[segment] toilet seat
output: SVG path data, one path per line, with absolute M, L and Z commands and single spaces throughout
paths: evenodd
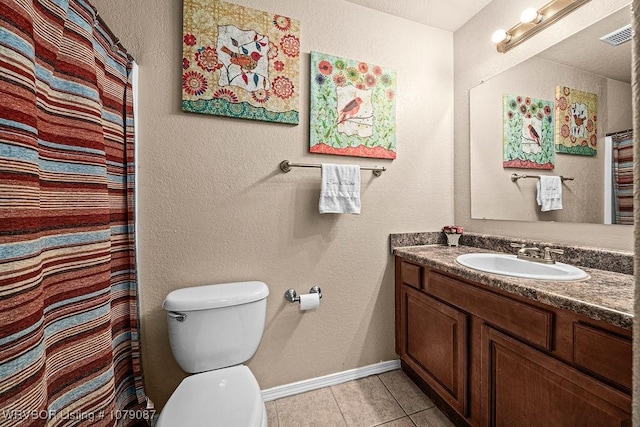
M 263 417 L 264 407 L 258 383 L 250 370 L 244 364 L 231 367 L 192 375 L 184 379 L 172 395 L 162 411 L 155 427 L 191 427 L 208 426 L 244 427 L 265 425 Z

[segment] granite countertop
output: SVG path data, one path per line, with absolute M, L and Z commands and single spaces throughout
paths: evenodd
M 455 261 L 458 255 L 469 253 L 485 253 L 489 252 L 502 253 L 481 248 L 469 246 L 450 247 L 441 245 L 423 245 L 419 246 L 394 247 L 393 252 L 404 259 L 425 265 L 462 278 L 534 300 L 551 306 L 560 308 L 630 330 L 633 323 L 633 308 L 634 280 L 633 275 L 584 267 L 580 267 L 589 274 L 591 278 L 580 281 L 546 281 L 525 279 L 482 272 L 462 266 Z

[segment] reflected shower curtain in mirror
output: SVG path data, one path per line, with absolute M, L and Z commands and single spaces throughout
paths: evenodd
M 139 350 L 134 235 L 134 163 L 132 89 L 130 78 L 132 58 L 121 48 L 114 48 L 110 31 L 99 23 L 94 8 L 83 0 L 0 0 L 0 52 L 0 426 L 59 426 L 66 425 L 99 426 L 124 425 L 132 425 L 137 421 L 124 416 L 122 410 L 145 408 Z
M 615 223 L 622 224 L 633 225 L 634 221 L 633 202 L 633 133 L 630 129 L 629 131 L 618 133 L 611 135 L 612 139 L 613 155 L 613 181 L 614 195 Z

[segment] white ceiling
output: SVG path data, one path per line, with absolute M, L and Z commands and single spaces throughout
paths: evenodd
M 632 69 L 631 60 L 631 42 L 627 42 L 617 46 L 611 46 L 598 39 L 630 23 L 631 19 L 630 9 L 626 7 L 619 11 L 586 28 L 578 33 L 558 43 L 545 51 L 540 53 L 539 56 L 548 60 L 566 65 L 598 75 L 629 83 L 631 83 L 631 73 Z
M 631 82 L 631 43 L 628 42 L 616 47 L 612 47 L 597 39 L 625 25 L 630 23 L 630 12 L 628 7 L 619 11 L 538 55 L 546 59 L 620 81 Z M 345 0 L 352 3 L 434 27 L 454 32 L 493 0 Z
M 450 31 L 454 31 L 459 28 L 488 4 L 493 0 L 345 0 L 359 5 L 369 8 L 414 21 L 430 26 Z

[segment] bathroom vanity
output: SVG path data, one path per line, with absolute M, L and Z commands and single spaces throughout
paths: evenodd
M 632 330 L 633 275 L 585 268 L 590 275 L 588 280 L 567 282 L 546 282 L 484 273 L 461 266 L 454 261 L 459 254 L 488 251 L 468 246 L 450 247 L 433 245 L 395 248 L 396 351 L 400 356 L 403 369 L 457 425 L 488 426 L 631 426 Z

